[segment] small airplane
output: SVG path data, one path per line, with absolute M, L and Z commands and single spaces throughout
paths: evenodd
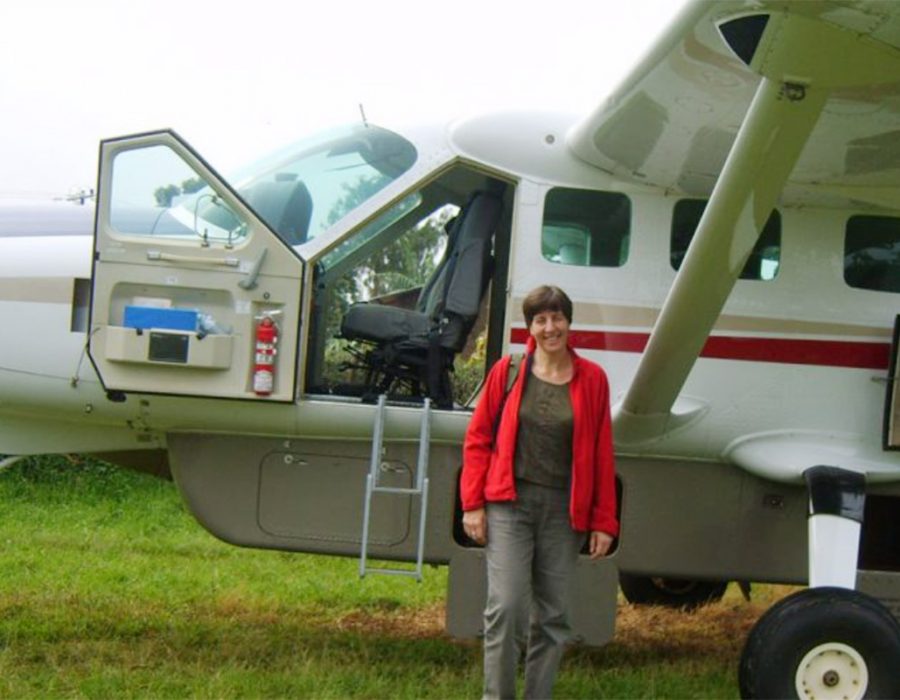
M 575 346 L 607 369 L 613 391 L 621 534 L 610 558 L 580 562 L 575 593 L 575 630 L 586 643 L 603 644 L 613 636 L 618 584 L 631 601 L 691 606 L 720 597 L 729 581 L 808 584 L 767 611 L 748 636 L 738 674 L 743 697 L 900 697 L 900 391 L 897 387 L 900 268 L 900 4 L 866 0 L 724 0 L 691 2 L 613 94 L 588 115 L 508 112 L 463 119 L 442 126 L 387 129 L 364 122 L 304 139 L 224 179 L 172 130 L 102 141 L 95 206 L 0 207 L 0 454 L 90 453 L 118 464 L 172 476 L 197 521 L 222 540 L 243 546 L 360 557 L 360 572 L 420 576 L 423 564 L 450 564 L 447 629 L 465 637 L 479 634 L 484 585 L 482 552 L 463 534 L 457 490 L 462 438 L 486 368 L 504 354 L 521 352 L 526 338 L 520 300 L 535 285 L 557 283 L 575 299 Z

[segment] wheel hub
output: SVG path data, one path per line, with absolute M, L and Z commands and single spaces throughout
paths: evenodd
M 866 692 L 869 678 L 866 664 L 859 652 L 847 645 L 835 642 L 830 642 L 816 646 L 808 652 L 798 666 L 795 680 L 797 696 L 804 700 L 861 700 Z
M 831 688 L 837 686 L 840 682 L 840 677 L 837 671 L 833 670 L 828 670 L 823 676 L 823 681 L 824 685 Z

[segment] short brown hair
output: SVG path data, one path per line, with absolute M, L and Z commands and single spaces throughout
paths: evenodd
M 571 300 L 565 292 L 558 287 L 551 285 L 542 285 L 529 292 L 523 301 L 522 308 L 526 323 L 530 327 L 535 316 L 540 313 L 550 311 L 561 312 L 571 325 L 573 314 L 573 305 Z

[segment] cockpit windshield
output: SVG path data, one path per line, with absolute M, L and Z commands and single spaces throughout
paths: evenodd
M 229 180 L 252 209 L 290 246 L 300 245 L 316 237 L 411 168 L 417 157 L 415 147 L 406 139 L 379 127 L 360 125 L 333 130 L 283 149 L 235 173 Z M 228 205 L 225 197 L 169 146 L 155 145 L 125 150 L 115 156 L 111 189 L 110 220 L 114 229 L 125 234 L 200 241 L 202 245 L 220 244 L 230 247 L 240 244 L 249 234 L 247 222 Z
M 393 132 L 374 126 L 357 125 L 333 130 L 285 148 L 241 170 L 229 179 L 248 203 L 278 235 L 292 245 L 298 245 L 314 238 L 411 168 L 416 159 L 416 149 L 410 142 Z

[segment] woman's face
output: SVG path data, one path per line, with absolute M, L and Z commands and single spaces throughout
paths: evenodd
M 566 349 L 570 323 L 561 311 L 548 311 L 536 313 L 529 327 L 529 332 L 534 338 L 538 347 L 547 353 L 552 354 Z

